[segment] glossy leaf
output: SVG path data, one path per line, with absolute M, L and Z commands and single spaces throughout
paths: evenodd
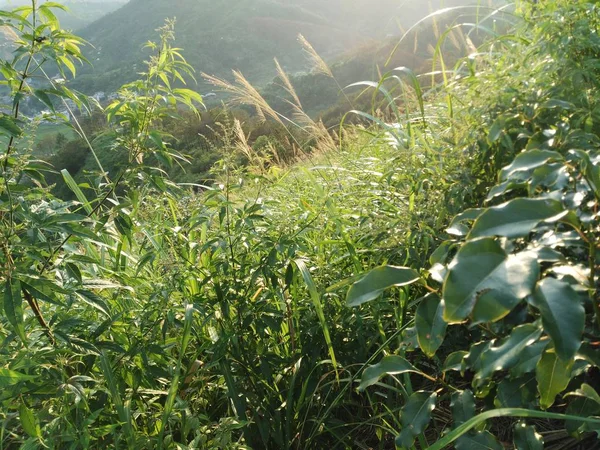
M 503 169 L 501 173 L 501 177 L 504 181 L 516 172 L 527 171 L 543 166 L 552 161 L 564 161 L 564 157 L 559 153 L 554 151 L 534 149 L 521 153 L 514 159 L 512 163 Z
M 533 426 L 527 426 L 525 423 L 521 422 L 515 425 L 514 441 L 515 449 L 520 450 L 543 450 L 544 446 L 544 442 L 542 436 L 538 434 Z
M 421 349 L 428 357 L 433 357 L 438 349 L 443 343 L 447 327 L 447 323 L 443 319 L 443 306 L 440 299 L 437 295 L 429 295 L 422 300 L 417 309 L 415 317 L 415 323 L 417 331 L 418 342 Z
M 394 375 L 411 372 L 418 373 L 422 373 L 404 358 L 396 355 L 385 356 L 378 364 L 370 366 L 364 370 L 359 388 L 362 391 L 378 382 L 383 377 L 386 375 Z
M 457 255 L 449 269 L 443 289 L 444 308 L 444 320 L 449 323 L 461 323 L 470 315 L 478 302 L 482 301 L 485 306 L 478 311 L 478 320 L 497 319 L 505 316 L 523 299 L 532 293 L 538 277 L 539 268 L 536 261 L 530 254 L 522 253 L 515 256 L 510 256 L 505 252 L 497 241 L 491 238 L 485 238 L 465 243 Z M 488 307 L 492 308 L 492 312 L 487 311 Z
M 402 430 L 400 434 L 396 439 L 396 445 L 402 448 L 411 448 L 417 436 L 421 434 L 427 427 L 431 420 L 431 415 L 436 406 L 437 394 L 423 391 L 419 391 L 411 395 L 406 404 L 401 411 L 401 420 Z
M 451 407 L 453 423 L 454 427 L 457 427 L 463 424 L 475 416 L 476 411 L 475 404 L 475 399 L 472 390 L 465 390 L 463 391 L 454 392 L 451 397 Z
M 510 372 L 513 377 L 519 377 L 525 374 L 530 373 L 535 371 L 538 361 L 540 360 L 543 353 L 548 344 L 548 340 L 543 340 L 543 339 L 535 343 L 526 347 L 521 354 L 516 365 L 510 369 Z
M 547 409 L 554 404 L 556 396 L 565 390 L 571 379 L 571 373 L 573 361 L 565 362 L 559 358 L 554 348 L 551 346 L 544 351 L 536 369 L 536 376 L 538 383 L 538 389 L 540 396 L 540 405 L 543 409 Z
M 475 380 L 478 385 L 491 376 L 494 372 L 508 369 L 517 363 L 523 350 L 537 341 L 542 336 L 542 331 L 540 327 L 534 324 L 527 324 L 515 328 L 507 338 L 499 346 L 490 348 L 483 352 L 481 358 L 481 367 L 476 375 Z
M 579 294 L 569 285 L 553 278 L 547 278 L 539 283 L 533 298 L 533 305 L 540 310 L 544 329 L 552 339 L 556 352 L 561 359 L 568 361 L 573 358 L 581 346 L 581 340 L 585 324 L 585 312 Z
M 419 273 L 413 269 L 402 267 L 386 266 L 382 266 L 371 271 L 363 278 L 352 286 L 347 295 L 347 305 L 353 307 L 359 306 L 377 298 L 386 290 L 393 287 L 407 286 L 416 282 L 420 279 Z
M 473 434 L 467 434 L 457 439 L 455 446 L 456 450 L 503 450 L 504 448 L 489 431 L 484 431 Z
M 468 240 L 480 237 L 489 237 L 496 236 L 514 238 L 524 237 L 528 235 L 542 222 L 552 222 L 558 220 L 566 214 L 567 212 L 559 201 L 548 199 L 538 199 L 518 198 L 502 205 L 490 208 L 483 212 L 475 222 L 468 236 Z

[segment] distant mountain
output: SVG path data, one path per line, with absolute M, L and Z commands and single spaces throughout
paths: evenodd
M 274 77 L 273 58 L 277 57 L 286 70 L 293 73 L 307 69 L 307 63 L 297 39 L 298 33 L 302 33 L 325 58 L 332 59 L 358 46 L 399 33 L 402 27 L 407 27 L 432 10 L 448 5 L 468 3 L 468 0 L 433 0 L 429 1 L 399 0 L 132 0 L 124 6 L 81 30 L 80 34 L 95 47 L 87 49 L 87 57 L 93 62 L 94 68 L 83 68 L 74 86 L 86 92 L 115 90 L 122 84 L 135 78 L 143 68 L 143 62 L 146 57 L 142 50 L 144 43 L 157 37 L 156 29 L 168 18 L 176 18 L 177 46 L 183 48 L 185 57 L 197 70 L 220 76 L 229 76 L 231 69 L 240 69 L 253 83 L 264 84 Z
M 63 27 L 72 30 L 76 30 L 90 24 L 105 15 L 123 6 L 129 0 L 67 0 L 63 1 L 58 1 L 69 8 L 69 12 L 57 11 L 57 16 L 60 20 Z M 17 7 L 25 5 L 31 5 L 31 0 L 4 0 L 0 2 L 0 9 L 6 9 L 10 10 Z

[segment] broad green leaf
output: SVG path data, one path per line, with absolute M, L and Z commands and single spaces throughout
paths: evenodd
M 4 299 L 4 310 L 8 320 L 14 328 L 21 340 L 26 343 L 26 338 L 23 319 L 23 301 L 20 281 L 16 279 L 7 279 L 5 284 Z
M 593 387 L 585 383 L 583 383 L 580 389 L 569 393 L 564 395 L 565 397 L 570 396 L 580 397 L 588 399 L 596 403 L 600 406 L 600 396 Z
M 520 356 L 517 364 L 509 370 L 513 377 L 519 377 L 525 374 L 534 372 L 543 352 L 548 344 L 548 340 L 543 339 L 524 349 Z
M 457 254 L 449 269 L 443 289 L 444 311 L 444 320 L 449 323 L 461 323 L 470 315 L 478 302 L 482 301 L 486 308 L 478 309 L 477 320 L 492 319 L 498 320 L 508 314 L 519 302 L 532 293 L 538 277 L 539 267 L 533 257 L 527 253 L 523 253 L 513 256 L 509 256 L 494 238 L 485 238 L 465 243 Z M 491 308 L 491 312 L 485 311 L 487 307 Z
M 455 447 L 456 450 L 504 450 L 504 448 L 489 431 L 484 431 L 473 434 L 474 435 L 468 434 L 464 435 L 457 439 Z
M 455 217 L 446 231 L 449 234 L 457 236 L 466 236 L 469 230 L 464 224 L 464 222 L 474 221 L 478 218 L 485 209 L 481 208 L 474 208 L 472 209 L 468 209 Z
M 29 436 L 34 437 L 41 437 L 41 431 L 40 426 L 32 410 L 28 408 L 25 404 L 21 404 L 19 408 L 19 417 L 21 425 L 23 429 Z
M 406 286 L 416 282 L 421 278 L 418 272 L 410 268 L 389 266 L 383 266 L 372 270 L 363 278 L 352 286 L 348 292 L 347 297 L 347 305 L 351 307 L 356 307 L 373 300 L 377 298 L 386 290 L 393 287 Z
M 533 426 L 529 426 L 522 422 L 520 422 L 515 425 L 514 441 L 515 449 L 520 450 L 543 450 L 544 444 L 542 436 L 538 434 Z
M 491 126 L 489 130 L 488 137 L 491 142 L 496 142 L 500 137 L 505 128 L 507 119 L 503 116 L 498 116 Z
M 9 386 L 15 385 L 21 382 L 28 381 L 35 379 L 35 377 L 30 375 L 23 374 L 19 372 L 14 371 L 7 369 L 0 368 L 0 388 L 5 388 Z
M 554 348 L 551 346 L 544 351 L 536 369 L 536 376 L 538 383 L 538 391 L 540 395 L 540 405 L 543 409 L 547 409 L 553 405 L 557 395 L 565 390 L 571 379 L 571 374 L 573 361 L 565 362 L 559 358 Z
M 436 295 L 429 295 L 422 300 L 417 309 L 415 317 L 415 323 L 417 331 L 418 343 L 423 352 L 430 358 L 434 356 L 436 352 L 442 344 L 444 339 L 447 327 L 447 323 L 443 319 L 443 307 L 440 298 Z
M 468 239 L 497 236 L 512 238 L 524 237 L 528 235 L 542 222 L 553 222 L 558 220 L 568 213 L 559 201 L 550 199 L 539 199 L 517 198 L 502 205 L 490 208 L 483 212 L 475 222 L 468 236 Z
M 570 400 L 566 410 L 566 413 L 572 416 L 587 417 L 596 416 L 600 414 L 600 406 L 597 402 L 586 397 L 576 397 L 578 396 L 568 399 Z M 577 420 L 565 420 L 565 427 L 568 432 L 572 434 L 595 429 L 600 429 L 600 424 L 595 427 L 587 424 L 582 424 L 582 422 Z
M 431 415 L 436 406 L 437 394 L 423 391 L 419 391 L 411 395 L 406 404 L 402 409 L 401 414 L 401 420 L 402 430 L 400 434 L 396 439 L 396 445 L 407 449 L 411 448 L 415 440 L 427 427 L 431 420 Z
M 378 382 L 384 375 L 394 375 L 411 372 L 418 373 L 422 373 L 404 358 L 396 355 L 385 356 L 378 364 L 370 366 L 364 370 L 359 388 L 360 391 L 362 391 Z
M 517 156 L 510 165 L 504 168 L 501 173 L 501 179 L 504 180 L 508 179 L 514 172 L 526 171 L 543 166 L 552 161 L 564 161 L 564 157 L 559 153 L 554 151 L 534 149 L 534 150 L 525 151 Z
M 527 376 L 514 379 L 508 378 L 503 379 L 498 385 L 494 401 L 494 405 L 499 408 L 512 408 L 527 407 L 537 398 L 537 385 L 535 377 L 533 374 L 528 374 Z
M 454 392 L 451 397 L 451 408 L 454 427 L 458 427 L 474 417 L 476 412 L 474 396 L 472 390 L 466 390 L 462 391 Z
M 581 346 L 581 341 L 585 323 L 585 311 L 578 293 L 566 283 L 553 278 L 546 278 L 539 283 L 533 297 L 533 305 L 540 310 L 544 329 L 552 339 L 556 352 L 561 359 L 568 361 L 573 358 Z
M 527 324 L 514 328 L 509 337 L 505 339 L 501 345 L 497 347 L 492 347 L 483 352 L 481 358 L 481 367 L 475 377 L 475 381 L 479 386 L 495 372 L 508 369 L 518 363 L 520 356 L 524 349 L 533 344 L 541 337 L 542 331 L 540 327 L 534 324 Z
M 461 371 L 464 358 L 468 355 L 468 351 L 458 351 L 450 354 L 445 360 L 443 368 L 443 372 L 450 371 Z

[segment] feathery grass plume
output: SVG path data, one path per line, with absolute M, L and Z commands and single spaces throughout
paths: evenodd
M 231 104 L 240 105 L 247 105 L 251 106 L 255 109 L 257 114 L 262 120 L 266 120 L 267 116 L 273 119 L 283 126 L 284 125 L 279 115 L 267 102 L 257 89 L 245 78 L 241 72 L 234 70 L 232 72 L 234 76 L 235 82 L 231 83 L 227 81 L 217 77 L 202 73 L 202 77 L 214 86 L 232 95 Z
M 301 34 L 299 34 L 298 39 L 307 55 L 312 63 L 314 68 L 316 72 L 327 76 L 331 78 L 335 78 L 330 68 L 317 52 L 307 39 Z
M 457 30 L 461 31 L 460 26 L 459 28 L 455 28 L 449 31 L 448 33 L 448 37 L 453 46 L 458 50 L 462 50 L 463 46 L 459 40 L 455 33 Z
M 292 107 L 294 112 L 292 117 L 295 122 L 300 124 L 309 125 L 313 123 L 312 119 L 306 114 L 304 110 L 298 95 L 287 74 L 283 69 L 276 58 L 274 59 L 278 75 L 283 84 L 284 90 L 292 97 L 293 101 L 285 100 Z
M 249 144 L 246 136 L 243 130 L 241 123 L 238 119 L 234 119 L 234 131 L 237 139 L 235 147 L 252 163 L 255 158 L 256 154 L 255 153 Z
M 287 74 L 283 69 L 280 64 L 277 58 L 274 58 L 274 60 L 279 78 L 280 78 L 286 91 L 291 95 L 295 103 L 298 108 L 302 108 L 302 105 L 297 93 L 292 84 Z

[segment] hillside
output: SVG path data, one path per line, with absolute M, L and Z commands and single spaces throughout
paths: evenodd
M 61 3 L 69 9 L 69 12 L 57 11 L 57 16 L 60 20 L 63 27 L 70 30 L 76 30 L 86 26 L 97 20 L 103 16 L 123 6 L 129 0 L 68 0 Z M 0 3 L 0 9 L 11 9 L 21 6 L 31 4 L 31 0 L 5 0 Z
M 296 37 L 301 32 L 326 59 L 333 59 L 358 46 L 399 33 L 399 25 L 406 27 L 442 3 L 446 5 L 470 3 L 464 0 L 434 1 L 430 7 L 417 2 L 399 3 L 395 0 L 334 0 L 326 2 L 311 0 L 240 0 L 232 7 L 228 0 L 133 0 L 122 8 L 81 30 L 81 35 L 96 47 L 87 49 L 86 55 L 94 63 L 94 68 L 83 68 L 81 75 L 74 86 L 88 92 L 99 90 L 112 91 L 126 81 L 133 79 L 141 69 L 144 55 L 140 50 L 147 41 L 156 39 L 156 30 L 169 18 L 176 18 L 177 46 L 185 49 L 188 62 L 199 71 L 219 76 L 228 76 L 233 68 L 241 70 L 251 82 L 262 84 L 272 79 L 275 74 L 272 63 L 273 58 L 277 57 L 288 72 L 305 71 L 308 65 Z
M 414 65 L 440 71 L 420 75 L 404 67 L 376 74 L 346 90 L 341 83 L 364 74 L 365 61 L 391 44 L 365 47 L 328 68 L 319 60 L 321 71 L 291 76 L 279 71 L 277 83 L 263 90 L 291 112 L 285 117 L 244 79 L 211 81 L 231 95 L 231 104 L 205 111 L 201 95 L 170 82 L 186 60 L 172 44 L 172 25 L 161 29 L 161 44 L 148 59 L 148 75 L 124 86 L 111 104 L 81 117 L 80 139 L 47 135 L 46 120 L 29 120 L 21 107 L 29 96 L 46 103 L 59 96 L 84 105 L 89 100 L 58 81 L 59 89 L 31 88 L 32 80 L 48 65 L 69 66 L 84 59 L 70 35 L 55 33 L 51 39 L 35 39 L 54 17 L 42 8 L 5 25 L 23 42 L 22 60 L 1 62 L 0 83 L 10 87 L 11 110 L 0 122 L 0 450 L 135 450 L 600 450 L 600 38 L 600 16 L 597 2 L 565 0 L 518 0 L 477 23 L 482 35 L 472 32 L 473 20 L 461 15 L 460 31 L 449 33 L 454 14 L 429 25 L 443 55 L 426 38 L 412 43 Z M 337 87 L 353 118 L 330 129 L 303 111 L 304 103 L 334 103 L 319 93 L 326 82 Z M 317 4 L 259 2 L 273 13 L 298 12 L 293 20 L 317 25 L 331 19 Z M 39 159 L 32 146 L 50 139 L 62 150 L 49 164 Z M 213 28 L 243 21 L 235 11 L 220 9 Z M 256 29 L 230 33 L 256 43 Z M 412 58 L 408 48 L 400 48 L 395 65 Z M 67 127 L 70 118 L 57 116 L 54 122 Z

